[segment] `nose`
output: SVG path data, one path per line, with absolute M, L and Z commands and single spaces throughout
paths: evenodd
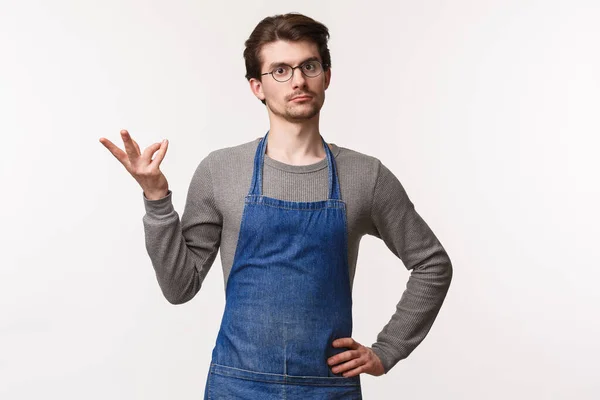
M 306 78 L 302 72 L 299 68 L 293 70 L 292 78 L 291 79 L 292 85 L 295 89 L 297 87 L 301 87 L 305 86 L 306 82 Z

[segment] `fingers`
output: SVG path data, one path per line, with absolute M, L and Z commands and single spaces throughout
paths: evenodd
M 334 362 L 329 362 L 330 367 L 332 372 L 337 374 L 341 372 L 344 377 L 354 376 L 364 372 L 375 372 L 375 367 L 374 361 L 370 360 L 367 352 L 360 350 L 351 350 L 337 355 L 338 359 Z
M 125 146 L 125 150 L 129 158 L 130 164 L 136 164 L 139 157 L 138 149 L 136 147 L 127 130 L 121 130 L 120 133 Z
M 124 166 L 127 166 L 127 154 L 109 140 L 105 138 L 100 138 L 100 141 Z
M 381 361 L 374 351 L 369 347 L 363 346 L 358 342 L 351 338 L 340 338 L 333 342 L 336 347 L 350 347 L 354 350 L 348 350 L 329 358 L 326 363 L 330 366 L 332 372 L 337 374 L 341 372 L 344 377 L 349 377 L 358 375 L 362 373 L 368 373 L 375 376 L 379 376 L 384 374 L 385 370 Z
M 349 370 L 345 370 L 342 375 L 344 377 L 349 377 L 356 376 L 362 373 L 367 371 L 365 364 L 361 364 L 354 368 Z
M 332 344 L 335 347 L 347 347 L 355 349 L 359 347 L 360 345 L 359 343 L 352 338 L 350 337 L 346 337 L 348 338 L 340 338 L 333 341 Z
M 147 161 L 147 165 L 151 163 L 153 154 L 161 147 L 161 143 L 154 143 L 146 148 L 142 154 L 142 158 Z
M 364 364 L 365 364 L 366 360 L 364 357 L 360 357 L 356 357 L 351 359 L 343 363 L 340 363 L 332 367 L 332 372 L 337 373 L 346 371 L 360 366 Z
M 168 147 L 168 140 L 164 138 L 163 142 L 160 143 L 160 147 L 157 154 L 151 164 L 152 165 L 160 165 L 160 164 L 164 158 Z
M 361 357 L 362 355 L 361 351 L 357 350 L 348 350 L 329 358 L 326 362 L 331 366 L 336 365 L 346 361 Z
M 334 366 L 330 366 L 333 373 L 343 373 L 343 377 L 352 376 L 353 374 L 362 372 L 365 368 L 368 363 L 368 359 L 365 354 L 354 354 L 352 357 L 344 359 L 339 360 Z
M 121 130 L 120 133 L 125 147 L 125 151 L 122 150 L 106 138 L 100 138 L 100 142 L 128 169 L 136 170 L 140 167 L 144 167 L 149 165 L 153 167 L 158 167 L 164 158 L 168 147 L 168 141 L 166 139 L 159 143 L 155 143 L 147 147 L 142 154 L 139 146 L 136 141 L 132 139 L 127 130 Z M 140 157 L 145 161 L 143 165 L 139 164 Z M 157 155 L 152 160 L 152 156 L 158 151 Z
M 132 139 L 132 141 L 136 148 L 138 155 L 142 155 L 141 154 L 140 148 L 136 141 Z

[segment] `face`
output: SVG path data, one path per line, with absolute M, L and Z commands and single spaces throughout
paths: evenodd
M 295 68 L 292 78 L 285 82 L 277 82 L 270 74 L 262 76 L 262 82 L 252 78 L 249 83 L 253 92 L 258 99 L 265 100 L 269 112 L 288 121 L 295 122 L 311 119 L 319 113 L 325 98 L 325 91 L 329 86 L 331 70 L 325 71 L 315 77 L 306 77 L 299 68 Z M 308 58 L 316 57 L 319 62 L 323 62 L 319 54 L 317 45 L 309 41 L 303 41 L 293 42 L 280 40 L 263 46 L 261 50 L 262 64 L 261 73 L 271 72 L 276 67 L 272 67 L 271 63 L 284 63 L 292 67 L 298 66 Z M 292 101 L 291 99 L 300 95 L 307 95 L 311 98 Z

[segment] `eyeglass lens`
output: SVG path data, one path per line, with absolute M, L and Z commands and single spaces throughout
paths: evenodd
M 303 64 L 300 68 L 303 74 L 309 77 L 315 77 L 319 75 L 322 71 L 322 65 L 317 61 L 310 61 Z M 281 65 L 273 70 L 272 74 L 275 79 L 279 81 L 285 81 L 291 78 L 292 74 L 292 67 L 285 65 Z

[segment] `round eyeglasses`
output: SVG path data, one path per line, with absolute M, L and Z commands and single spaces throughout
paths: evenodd
M 273 69 L 271 72 L 261 74 L 261 76 L 271 74 L 274 79 L 279 82 L 285 82 L 292 78 L 295 69 L 300 68 L 303 75 L 311 78 L 315 77 L 319 75 L 323 72 L 323 66 L 320 62 L 315 60 L 310 60 L 312 61 L 307 61 L 300 65 L 295 67 L 292 67 L 286 64 L 282 64 Z M 326 66 L 328 64 L 323 64 Z

